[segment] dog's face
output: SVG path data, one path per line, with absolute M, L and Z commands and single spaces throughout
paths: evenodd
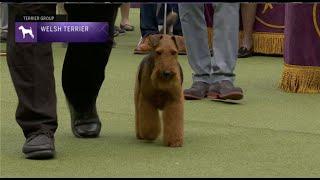
M 177 42 L 174 36 L 158 34 L 156 35 L 152 35 L 149 37 L 149 41 L 153 49 L 152 50 L 152 54 L 154 62 L 153 61 L 154 65 L 153 71 L 151 75 L 151 79 L 155 82 L 156 82 L 158 87 L 161 86 L 164 88 L 169 88 L 172 84 L 177 83 L 179 84 L 181 79 L 180 74 L 180 72 L 178 60 L 178 49 Z
M 22 25 L 21 27 L 20 25 L 18 29 L 20 30 L 23 29 Z

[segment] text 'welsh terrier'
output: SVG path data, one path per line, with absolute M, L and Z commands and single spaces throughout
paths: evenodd
M 184 137 L 184 99 L 182 87 L 183 79 L 183 72 L 178 61 L 178 50 L 176 38 L 173 36 L 162 34 L 150 35 L 150 43 L 152 46 L 152 52 L 144 58 L 140 64 L 135 83 L 135 92 L 134 97 L 135 107 L 136 137 L 139 139 L 153 141 L 160 135 L 161 129 L 161 121 L 160 114 L 162 115 L 163 135 L 163 141 L 165 146 L 174 147 L 178 147 L 182 146 Z M 167 25 L 172 25 L 173 21 L 169 21 Z M 167 20 L 171 20 L 169 16 Z

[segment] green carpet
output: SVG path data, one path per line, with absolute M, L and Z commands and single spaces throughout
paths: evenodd
M 257 56 L 245 59 L 239 59 L 235 71 L 237 76 L 235 84 L 243 88 L 245 96 L 238 104 L 231 104 L 207 100 L 195 101 L 185 101 L 185 145 L 180 148 L 174 148 L 162 147 L 161 138 L 152 143 L 148 143 L 135 139 L 133 94 L 135 74 L 143 55 L 133 55 L 133 50 L 139 39 L 139 24 L 138 17 L 139 13 L 136 9 L 131 11 L 131 21 L 137 30 L 116 38 L 118 45 L 113 50 L 106 71 L 106 78 L 101 90 L 98 102 L 99 113 L 103 124 L 100 138 L 94 139 L 81 139 L 73 137 L 70 127 L 70 116 L 64 98 L 61 82 L 61 73 L 65 51 L 60 44 L 54 44 L 54 59 L 58 109 L 59 126 L 56 135 L 57 158 L 50 160 L 25 160 L 21 150 L 24 140 L 21 129 L 15 121 L 15 112 L 17 105 L 17 99 L 8 69 L 5 57 L 0 56 L 1 86 L 1 136 L 0 177 L 172 177 L 320 177 L 320 110 L 320 94 L 302 94 L 286 93 L 276 87 L 280 81 L 283 62 L 283 58 Z M 184 87 L 188 88 L 192 84 L 191 77 L 192 72 L 185 56 L 179 56 L 179 60 L 184 71 L 185 77 Z

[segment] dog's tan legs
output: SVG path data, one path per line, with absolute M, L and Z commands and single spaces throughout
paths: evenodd
M 158 110 L 149 102 L 141 97 L 140 96 L 138 110 L 137 109 L 138 124 L 139 132 L 138 137 L 139 135 L 140 139 L 146 140 L 150 140 L 150 141 L 154 140 L 159 136 L 161 129 L 161 124 Z
M 135 107 L 135 128 L 136 138 L 138 139 L 142 139 L 142 138 L 139 131 L 140 121 L 139 113 L 140 115 L 139 110 L 137 107 L 137 104 Z
M 171 103 L 165 106 L 165 107 L 163 111 L 163 141 L 165 146 L 174 147 L 178 147 L 182 146 L 183 142 L 184 130 L 184 123 L 183 100 L 179 100 L 181 101 Z
M 138 104 L 139 92 L 140 90 L 136 79 L 134 94 L 134 98 L 135 110 L 135 126 L 136 138 L 138 139 L 142 139 L 139 133 L 139 120 L 140 122 L 139 118 L 140 120 L 139 115 L 139 110 L 138 106 L 139 102 Z

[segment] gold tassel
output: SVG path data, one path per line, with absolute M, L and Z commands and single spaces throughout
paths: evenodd
M 271 55 L 283 55 L 284 47 L 284 34 L 282 33 L 276 33 L 258 32 L 254 32 L 253 35 L 254 45 L 253 43 L 255 53 L 259 53 Z M 213 30 L 212 28 L 208 27 L 208 44 L 209 48 L 212 48 L 212 44 Z M 241 47 L 243 37 L 243 33 L 241 30 L 239 33 L 239 47 Z
M 283 67 L 283 70 L 282 79 L 279 85 L 279 89 L 280 88 L 287 92 L 300 93 L 320 93 L 320 67 L 318 66 L 306 66 L 290 65 L 285 63 Z
M 212 41 L 213 34 L 213 32 L 212 28 L 209 27 L 207 28 L 208 32 L 208 43 L 209 49 L 212 49 L 212 43 L 213 39 Z
M 253 35 L 253 45 L 254 51 L 255 53 L 259 53 L 271 55 L 283 55 L 284 47 L 284 34 L 282 33 L 259 32 L 254 32 Z M 243 33 L 241 30 L 239 33 L 239 47 L 241 47 L 243 37 Z

